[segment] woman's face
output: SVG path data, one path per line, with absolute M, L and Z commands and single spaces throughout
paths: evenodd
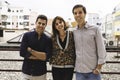
M 57 19 L 55 23 L 55 28 L 59 31 L 65 30 L 64 29 L 65 25 L 63 21 L 58 19 Z

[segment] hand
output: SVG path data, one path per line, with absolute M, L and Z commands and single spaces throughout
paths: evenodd
M 96 74 L 100 74 L 101 73 L 101 69 L 97 69 L 97 68 L 93 70 L 93 73 Z
M 31 52 L 32 50 L 29 46 L 27 49 L 28 52 Z

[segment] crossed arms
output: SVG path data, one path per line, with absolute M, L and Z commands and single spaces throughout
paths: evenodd
M 46 53 L 45 52 L 41 52 L 31 49 L 33 48 L 28 47 L 27 50 L 27 51 L 31 53 L 31 57 L 30 55 L 29 59 L 37 59 L 42 60 L 46 60 Z

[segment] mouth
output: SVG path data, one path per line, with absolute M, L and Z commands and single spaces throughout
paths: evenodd
M 82 21 L 84 19 L 80 18 L 76 18 L 76 21 Z
M 43 27 L 39 27 L 38 29 L 43 30 Z
M 58 29 L 63 29 L 63 26 L 59 26 Z
M 82 20 L 82 18 L 77 18 L 77 20 Z

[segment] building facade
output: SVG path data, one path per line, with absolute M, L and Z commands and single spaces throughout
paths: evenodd
M 6 1 L 2 0 L 0 2 L 0 27 L 4 28 L 13 29 L 19 29 L 32 28 L 34 25 L 35 19 L 38 13 L 31 10 L 32 9 L 27 9 L 23 7 L 18 7 L 10 5 L 11 4 Z

